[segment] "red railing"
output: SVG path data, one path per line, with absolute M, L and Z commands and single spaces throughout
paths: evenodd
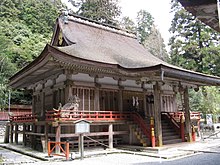
M 66 160 L 69 160 L 69 153 L 70 155 L 69 148 L 69 142 L 56 142 L 48 141 L 48 156 L 50 157 L 52 155 L 58 156 L 62 156 L 66 158 Z M 64 154 L 59 154 L 53 153 L 58 146 L 59 150 Z M 64 145 L 64 147 L 61 146 Z
M 22 115 L 18 115 L 14 116 L 16 115 L 10 116 L 10 121 L 19 123 L 20 122 L 33 122 L 37 120 L 37 116 L 32 114 L 26 114 Z
M 0 121 L 8 120 L 10 117 L 10 115 L 8 114 L 14 115 L 12 116 L 16 116 L 30 114 L 32 113 L 31 110 L 32 109 L 22 109 L 16 108 L 18 109 L 12 108 L 11 109 L 9 113 L 8 110 L 6 111 L 1 111 L 0 114 Z
M 180 122 L 181 116 L 184 115 L 185 117 L 185 113 L 183 112 L 168 112 L 176 121 Z M 198 112 L 191 112 L 190 114 L 190 118 L 193 119 L 200 120 L 200 113 Z
M 54 110 L 50 111 L 47 111 L 46 116 L 46 121 L 57 121 L 55 120 L 64 121 L 69 121 L 83 119 L 91 121 L 102 121 L 119 120 L 125 120 L 131 118 L 131 114 L 133 113 L 127 112 L 109 111 L 82 111 L 64 110 Z
M 179 129 L 180 128 L 180 124 L 179 123 L 180 120 L 179 117 L 180 119 L 182 115 L 179 116 L 178 120 L 175 119 L 177 118 L 173 117 L 175 116 L 168 112 L 162 112 L 161 114 L 165 116 L 172 124 L 175 128 Z
M 147 126 L 146 123 L 141 116 L 137 113 L 133 113 L 132 116 L 133 121 L 137 124 L 139 124 L 137 125 L 141 128 L 142 134 L 143 132 L 145 136 L 146 135 L 147 138 L 151 139 L 150 127 Z

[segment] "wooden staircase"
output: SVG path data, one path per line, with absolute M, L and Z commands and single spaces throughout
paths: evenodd
M 130 124 L 131 128 L 134 133 L 136 137 L 143 146 L 146 147 L 149 145 L 148 141 L 149 141 L 146 135 L 144 135 L 139 125 L 134 123 L 135 122 L 131 122 Z
M 173 144 L 182 142 L 182 140 L 180 136 L 173 127 L 171 123 L 166 117 L 162 115 L 161 121 L 162 127 L 163 145 L 164 143 L 164 145 L 169 144 Z

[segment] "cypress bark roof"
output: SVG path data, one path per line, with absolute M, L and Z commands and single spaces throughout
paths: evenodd
M 46 46 L 40 56 L 27 66 L 10 78 L 10 85 L 15 88 L 20 88 L 27 87 L 39 81 L 47 79 L 48 77 L 58 75 L 63 73 L 64 69 L 69 69 L 75 72 L 79 72 L 93 74 L 99 74 L 117 77 L 125 77 L 142 81 L 155 80 L 172 82 L 177 84 L 180 82 L 188 83 L 196 85 L 220 85 L 220 78 L 218 77 L 208 75 L 183 69 L 169 64 L 157 58 L 150 53 L 141 45 L 133 34 L 121 30 L 117 28 L 111 27 L 73 16 L 70 16 L 67 24 L 63 21 L 62 17 L 58 18 L 51 44 Z M 65 45 L 59 46 L 59 39 L 61 33 Z

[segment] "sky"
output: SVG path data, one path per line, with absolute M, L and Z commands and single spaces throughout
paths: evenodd
M 170 13 L 170 7 L 171 9 L 170 1 L 172 0 L 162 0 L 158 1 L 154 0 L 120 0 L 120 4 L 123 16 L 128 16 L 134 20 L 135 20 L 136 16 L 137 16 L 137 12 L 141 10 L 141 9 L 145 10 L 151 14 L 154 18 L 155 22 L 155 24 L 160 32 L 163 38 L 166 46 L 170 37 L 169 29 L 171 25 L 172 17 L 173 19 L 173 14 Z
M 170 13 L 170 7 L 171 9 L 170 2 L 172 0 L 162 0 L 158 1 L 154 0 L 119 0 L 120 3 L 118 4 L 121 6 L 122 16 L 129 16 L 134 21 L 137 15 L 137 12 L 141 10 L 141 9 L 145 10 L 150 13 L 154 17 L 155 23 L 163 38 L 166 45 L 167 46 L 170 35 L 169 31 L 168 31 L 171 25 L 172 17 L 173 19 L 173 14 Z M 67 3 L 69 1 L 67 0 L 62 0 L 62 1 Z

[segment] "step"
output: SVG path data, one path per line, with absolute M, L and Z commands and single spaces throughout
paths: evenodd
M 173 132 L 171 132 L 165 131 L 167 132 L 162 132 L 162 135 L 164 136 L 168 136 L 179 135 L 177 133 L 172 131 Z
M 181 143 L 183 141 L 180 139 L 173 139 L 169 140 L 163 140 L 163 143 L 164 145 L 169 144 Z
M 163 140 L 168 140 L 177 139 L 181 138 L 177 135 L 173 135 L 171 136 L 163 136 Z

